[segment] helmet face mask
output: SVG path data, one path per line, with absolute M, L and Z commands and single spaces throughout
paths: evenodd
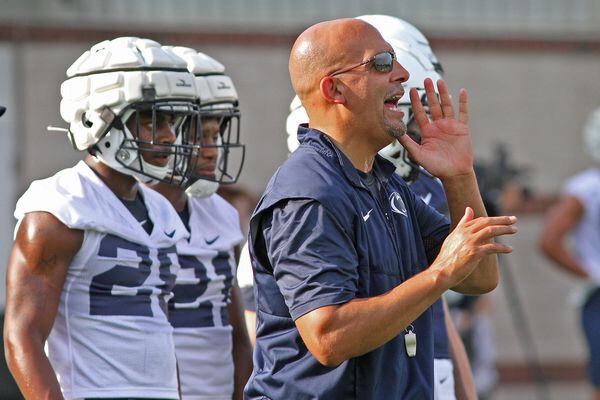
M 117 161 L 121 161 L 119 155 L 133 151 L 137 151 L 137 169 L 139 173 L 154 179 L 158 178 L 163 182 L 179 186 L 184 186 L 188 184 L 191 174 L 191 159 L 197 146 L 193 139 L 200 136 L 201 127 L 198 123 L 198 105 L 186 102 L 168 101 L 159 101 L 151 104 L 140 103 L 134 104 L 131 108 L 133 112 L 125 124 L 126 132 L 129 132 L 131 137 L 124 140 L 123 144 L 117 153 Z
M 394 138 L 394 141 L 379 152 L 380 155 L 393 163 L 396 168 L 395 173 L 402 177 L 404 179 L 409 182 L 414 181 L 418 176 L 420 171 L 420 167 L 418 164 L 411 160 L 405 148 Z
M 201 126 L 197 123 L 199 114 L 198 105 L 186 101 L 160 100 L 155 102 L 139 102 L 126 107 L 109 127 L 108 133 L 89 151 L 97 158 L 120 172 L 134 176 L 139 180 L 148 184 L 162 182 L 180 186 L 187 185 L 191 176 L 191 159 L 197 146 L 193 139 L 200 136 Z
M 194 141 L 196 148 L 194 157 L 190 160 L 193 166 L 190 170 L 190 183 L 200 180 L 213 182 L 220 184 L 232 184 L 237 181 L 241 173 L 245 155 L 245 146 L 240 143 L 240 113 L 238 109 L 229 107 L 218 109 L 201 109 L 199 113 L 200 123 L 199 135 Z

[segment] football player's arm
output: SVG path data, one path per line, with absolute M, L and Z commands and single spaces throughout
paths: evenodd
M 254 346 L 256 339 L 256 324 L 257 322 L 256 311 L 244 310 L 244 314 L 245 318 L 246 326 L 250 341 L 251 345 Z
M 444 312 L 445 325 L 448 337 L 448 342 L 450 354 L 453 366 L 455 387 L 455 395 L 457 400 L 476 400 L 477 396 L 470 364 L 461 338 L 450 316 L 450 313 L 445 299 L 442 297 Z
M 578 224 L 584 213 L 584 209 L 579 199 L 572 196 L 565 196 L 555 205 L 548 212 L 539 239 L 539 246 L 543 253 L 565 270 L 581 278 L 587 278 L 588 275 L 572 255 L 566 245 L 566 237 L 571 230 Z
M 51 214 L 43 212 L 28 213 L 20 223 L 10 255 L 7 271 L 7 293 L 4 332 L 4 342 L 7 364 L 19 387 L 26 399 L 62 399 L 61 390 L 54 371 L 44 352 L 44 345 L 53 325 L 69 264 L 83 243 L 83 231 L 69 229 Z
M 231 300 L 228 306 L 228 310 L 232 331 L 233 347 L 232 351 L 234 363 L 234 387 L 233 400 L 241 400 L 243 397 L 243 391 L 252 371 L 252 349 L 248 335 L 244 314 L 244 310 L 241 301 L 239 289 L 234 283 L 231 293 Z

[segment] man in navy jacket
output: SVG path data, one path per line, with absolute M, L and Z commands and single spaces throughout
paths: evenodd
M 491 291 L 498 284 L 497 253 L 510 253 L 511 247 L 493 242 L 494 237 L 516 232 L 514 217 L 487 218 L 479 193 L 472 164 L 466 91 L 461 89 L 457 118 L 444 82 L 438 81 L 439 101 L 431 80 L 424 81 L 432 120 L 428 120 L 416 92 L 411 93 L 412 107 L 423 138 L 420 145 L 408 138 L 397 103 L 404 91 L 402 84 L 408 79 L 408 72 L 396 61 L 392 48 L 371 25 L 356 19 L 342 19 L 315 24 L 300 35 L 291 52 L 289 68 L 292 84 L 308 113 L 311 126 L 299 128 L 300 146 L 273 176 L 250 222 L 250 251 L 253 259 L 258 321 L 253 373 L 245 391 L 247 399 L 433 399 L 433 350 L 431 305 L 447 288 L 474 295 Z M 376 154 L 396 137 L 416 161 L 444 182 L 452 223 L 415 196 L 394 172 L 394 166 Z

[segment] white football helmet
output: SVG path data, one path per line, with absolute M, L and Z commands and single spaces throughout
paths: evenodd
M 428 40 L 422 32 L 413 25 L 399 18 L 386 15 L 363 15 L 356 18 L 364 21 L 372 25 L 379 31 L 383 38 L 395 48 L 400 47 L 408 50 L 413 47 L 413 53 L 418 54 L 420 58 L 424 58 L 423 65 L 429 63 L 433 65 L 435 71 L 439 74 L 443 74 L 443 68 L 431 48 Z
M 595 162 L 600 163 L 600 107 L 590 114 L 587 120 L 583 130 L 583 135 L 585 148 L 588 154 L 592 157 Z
M 61 86 L 60 114 L 69 125 L 68 132 L 70 140 L 76 149 L 88 151 L 103 163 L 120 172 L 132 176 L 146 184 L 162 181 L 182 185 L 186 183 L 180 179 L 186 172 L 173 173 L 176 168 L 185 169 L 192 150 L 189 139 L 182 139 L 184 135 L 196 134 L 192 121 L 197 121 L 199 102 L 193 75 L 188 72 L 185 61 L 161 48 L 160 44 L 152 40 L 133 37 L 122 37 L 112 40 L 107 40 L 97 44 L 80 56 L 67 70 L 68 78 Z M 176 142 L 167 144 L 157 141 L 157 121 L 168 115 L 169 125 L 176 137 Z M 137 137 L 141 118 L 151 119 L 152 138 L 148 141 Z M 158 166 L 146 161 L 143 154 L 156 154 L 169 157 L 166 165 Z M 136 132 L 131 132 L 127 125 L 131 117 L 136 123 Z
M 240 143 L 240 113 L 238 105 L 238 94 L 230 77 L 225 74 L 225 68 L 220 62 L 205 54 L 188 47 L 164 47 L 169 51 L 185 60 L 189 71 L 195 76 L 196 86 L 200 100 L 200 119 L 218 119 L 220 128 L 220 134 L 218 142 L 210 145 L 202 144 L 202 140 L 195 140 L 202 147 L 216 147 L 218 151 L 218 159 L 213 177 L 205 174 L 196 174 L 193 167 L 190 171 L 189 181 L 191 185 L 186 190 L 188 194 L 198 197 L 206 197 L 216 192 L 220 184 L 231 184 L 236 182 L 240 175 L 244 160 L 245 152 L 245 146 Z M 202 167 L 202 158 L 197 156 L 195 163 L 198 167 Z
M 287 143 L 289 154 L 296 150 L 299 145 L 297 137 L 298 125 L 309 122 L 309 118 L 298 96 L 295 96 L 292 101 L 290 105 L 290 113 L 286 120 Z

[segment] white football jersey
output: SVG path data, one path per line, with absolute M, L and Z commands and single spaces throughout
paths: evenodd
M 69 266 L 55 322 L 47 342 L 47 354 L 59 380 L 64 397 L 68 399 L 99 397 L 129 397 L 178 398 L 178 390 L 172 328 L 166 316 L 166 309 L 178 267 L 175 244 L 189 235 L 175 211 L 161 195 L 140 185 L 139 189 L 154 227 L 150 236 L 116 196 L 85 163 L 80 162 L 75 167 L 61 171 L 52 177 L 34 182 L 17 203 L 15 216 L 20 222 L 25 214 L 32 212 L 49 212 L 70 228 L 84 230 L 84 239 L 81 247 Z
M 584 214 L 578 225 L 572 230 L 573 239 L 572 243 L 575 251 L 575 254 L 582 267 L 589 275 L 594 282 L 600 283 L 600 236 L 600 168 L 592 168 L 581 173 L 573 177 L 566 182 L 564 192 L 567 195 L 573 196 L 579 199 L 584 209 Z
M 180 269 L 177 276 L 173 297 L 169 303 L 169 319 L 174 328 L 174 337 L 183 400 L 221 400 L 230 400 L 233 392 L 233 382 L 234 368 L 232 354 L 232 328 L 229 322 L 227 307 L 230 301 L 230 293 L 235 272 L 234 247 L 243 240 L 237 211 L 217 194 L 205 198 L 189 197 L 188 201 L 190 236 L 189 241 L 183 240 L 177 246 Z

